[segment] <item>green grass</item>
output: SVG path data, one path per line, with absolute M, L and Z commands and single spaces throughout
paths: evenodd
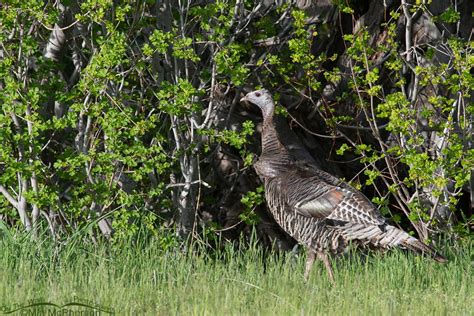
M 28 238 L 17 236 L 2 236 L 0 242 L 0 307 L 4 311 L 33 302 L 47 302 L 62 305 L 74 300 L 111 308 L 118 314 L 183 315 L 399 315 L 472 315 L 474 310 L 474 290 L 472 268 L 473 243 L 455 247 L 446 247 L 445 252 L 450 260 L 449 264 L 439 264 L 428 259 L 416 257 L 396 251 L 383 255 L 370 255 L 366 261 L 359 256 L 334 260 L 336 285 L 330 285 L 323 264 L 315 264 L 309 282 L 303 282 L 304 256 L 266 254 L 255 247 L 245 250 L 235 250 L 229 247 L 212 257 L 204 252 L 185 255 L 177 251 L 163 251 L 157 241 L 138 246 L 129 244 L 111 250 L 106 245 L 96 246 L 74 241 L 60 247 L 48 241 L 31 242 Z

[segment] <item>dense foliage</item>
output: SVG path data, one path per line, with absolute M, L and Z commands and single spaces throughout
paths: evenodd
M 472 5 L 468 0 L 452 6 L 444 1 L 356 1 L 311 1 L 170 1 L 90 0 L 76 1 L 6 0 L 0 6 L 0 220 L 9 226 L 34 232 L 45 227 L 55 239 L 86 229 L 94 239 L 102 235 L 115 241 L 133 236 L 142 228 L 170 243 L 168 229 L 175 227 L 180 236 L 197 235 L 235 237 L 253 225 L 266 241 L 282 241 L 283 248 L 292 244 L 265 213 L 261 185 L 250 165 L 259 151 L 259 110 L 238 102 L 243 93 L 258 86 L 270 89 L 279 103 L 279 113 L 287 119 L 297 137 L 291 138 L 304 146 L 322 168 L 348 180 L 378 204 L 384 215 L 416 232 L 423 240 L 440 231 L 461 237 L 472 227 L 473 145 L 473 86 Z

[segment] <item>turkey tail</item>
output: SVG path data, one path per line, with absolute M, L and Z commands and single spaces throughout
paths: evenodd
M 428 255 L 438 262 L 443 263 L 447 262 L 447 259 L 445 257 L 438 253 L 433 248 L 417 239 L 411 236 L 407 233 L 393 226 L 387 225 L 385 228 L 386 230 L 384 234 L 385 236 L 379 241 L 383 245 L 385 240 L 387 242 L 386 246 L 390 247 L 397 246 L 408 249 L 418 254 Z
M 410 238 L 401 243 L 401 246 L 411 250 L 419 254 L 426 254 L 433 258 L 436 261 L 441 263 L 445 263 L 448 261 L 445 257 L 438 253 L 431 247 L 415 238 L 410 236 Z
M 370 225 L 372 226 L 366 226 L 362 224 L 351 224 L 344 226 L 343 235 L 347 240 L 357 240 L 365 244 L 369 244 L 375 247 L 384 248 L 391 248 L 399 246 L 399 247 L 408 249 L 418 254 L 428 255 L 438 262 L 442 263 L 447 262 L 446 258 L 435 251 L 433 248 L 413 237 L 404 231 L 390 225 L 378 226 Z

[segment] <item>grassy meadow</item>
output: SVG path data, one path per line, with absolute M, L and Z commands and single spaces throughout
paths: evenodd
M 229 246 L 218 252 L 201 251 L 185 254 L 178 251 L 164 250 L 158 241 L 152 240 L 142 244 L 126 243 L 119 246 L 95 245 L 77 241 L 56 243 L 46 240 L 32 242 L 27 236 L 2 235 L 0 243 L 0 313 L 31 304 L 39 305 L 21 310 L 30 312 L 51 307 L 40 305 L 45 302 L 61 306 L 74 301 L 89 305 L 98 305 L 105 311 L 100 315 L 106 315 L 106 310 L 119 314 L 176 315 L 474 315 L 473 254 L 474 246 L 472 242 L 465 242 L 463 246 L 445 247 L 444 251 L 450 260 L 448 264 L 439 264 L 428 259 L 417 257 L 398 251 L 393 251 L 384 255 L 374 254 L 363 259 L 359 256 L 346 257 L 334 260 L 336 285 L 329 283 L 323 263 L 315 263 L 309 282 L 303 281 L 305 255 L 263 253 L 258 246 L 250 246 L 243 251 Z

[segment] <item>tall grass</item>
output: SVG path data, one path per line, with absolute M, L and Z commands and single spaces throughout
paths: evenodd
M 113 309 L 117 314 L 182 315 L 424 315 L 472 315 L 474 310 L 474 290 L 472 268 L 473 242 L 467 243 L 461 247 L 445 247 L 450 263 L 442 265 L 425 258 L 416 257 L 397 251 L 383 255 L 371 255 L 365 259 L 359 256 L 334 260 L 336 284 L 330 285 L 323 264 L 315 264 L 309 282 L 303 282 L 304 255 L 282 254 L 266 254 L 257 246 L 240 249 L 228 246 L 217 252 L 196 251 L 187 253 L 171 250 L 164 251 L 159 242 L 153 240 L 139 244 L 129 242 L 114 248 L 105 244 L 95 245 L 77 241 L 66 243 L 61 246 L 46 239 L 35 242 L 24 236 L 10 236 L 4 235 L 0 242 L 0 305 L 5 312 L 15 306 L 23 306 L 30 302 L 49 302 L 62 305 L 78 299 Z

